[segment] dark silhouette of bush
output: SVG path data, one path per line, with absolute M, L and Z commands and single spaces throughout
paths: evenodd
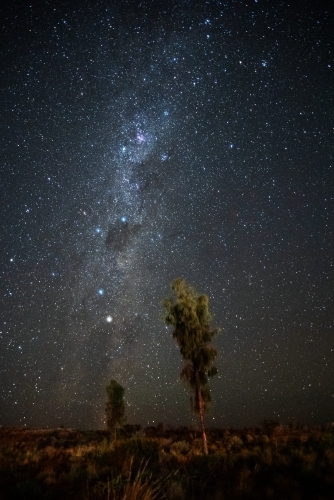
M 148 438 L 135 437 L 127 440 L 120 441 L 116 443 L 113 449 L 110 453 L 110 463 L 117 471 L 122 472 L 127 468 L 131 460 L 132 462 L 132 471 L 137 472 L 143 463 L 147 463 L 147 469 L 151 471 L 156 469 L 159 464 L 159 446 L 156 441 Z

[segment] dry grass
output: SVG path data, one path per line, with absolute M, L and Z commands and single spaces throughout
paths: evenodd
M 138 470 L 134 475 L 133 470 L 133 457 L 129 464 L 129 469 L 126 478 L 119 476 L 116 480 L 112 480 L 108 477 L 106 481 L 96 483 L 90 490 L 89 487 L 85 499 L 90 500 L 154 500 L 158 498 L 162 498 L 162 492 L 164 480 L 161 478 L 153 480 L 151 474 L 147 474 L 147 470 L 148 462 L 144 463 L 142 462 Z
M 289 499 L 294 500 L 306 498 L 324 500 L 334 499 L 334 429 L 273 427 L 259 428 L 260 429 L 226 430 L 213 429 L 208 431 L 209 457 L 202 456 L 202 442 L 195 431 L 186 428 L 176 429 L 151 428 L 127 434 L 117 441 L 111 442 L 107 433 L 101 431 L 81 432 L 73 430 L 44 430 L 0 429 L 0 500 L 18 499 L 63 500 L 149 500 L 153 499 L 180 500 L 228 500 Z

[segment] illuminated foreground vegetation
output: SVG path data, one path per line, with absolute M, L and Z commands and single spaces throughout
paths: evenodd
M 138 426 L 126 426 L 117 441 L 111 441 L 108 431 L 78 431 L 69 429 L 35 430 L 12 428 L 0 428 L 0 499 L 29 499 L 134 500 L 169 499 L 177 500 L 206 499 L 219 500 L 226 499 L 308 499 L 325 500 L 334 499 L 334 427 L 296 428 L 276 426 L 268 424 L 256 429 L 230 430 L 208 429 L 208 456 L 203 455 L 201 433 L 187 428 L 166 429 L 162 426 L 140 430 Z

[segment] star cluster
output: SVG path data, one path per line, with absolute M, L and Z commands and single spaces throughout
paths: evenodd
M 17 2 L 2 9 L 1 80 L 1 279 L 0 354 L 1 425 L 104 427 L 105 386 L 114 378 L 124 386 L 128 421 L 145 425 L 155 423 L 188 424 L 193 421 L 189 406 L 189 394 L 179 378 L 182 363 L 171 333 L 162 322 L 162 299 L 170 293 L 169 283 L 180 275 L 209 297 L 214 324 L 223 328 L 216 341 L 218 375 L 211 383 L 213 404 L 207 425 L 231 426 L 254 425 L 264 418 L 315 423 L 333 420 L 334 384 L 333 287 L 333 8 L 304 1 L 297 6 L 284 2 L 225 0 L 165 2 L 155 1 L 82 2 Z

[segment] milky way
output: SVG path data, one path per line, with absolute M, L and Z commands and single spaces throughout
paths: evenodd
M 254 425 L 264 418 L 315 423 L 333 420 L 334 347 L 333 324 L 333 10 L 306 2 L 296 9 L 286 2 L 186 1 L 178 2 L 73 2 L 70 6 L 49 2 L 15 5 L 2 10 L 0 147 L 1 151 L 1 330 L 0 335 L 1 425 L 104 427 L 105 386 L 114 378 L 124 386 L 128 422 L 145 424 L 192 424 L 188 392 L 178 377 L 183 363 L 170 331 L 163 323 L 162 299 L 170 293 L 170 282 L 180 275 L 209 297 L 214 324 L 222 329 L 216 341 L 218 374 L 211 382 L 213 403 L 207 425 L 231 426 Z

